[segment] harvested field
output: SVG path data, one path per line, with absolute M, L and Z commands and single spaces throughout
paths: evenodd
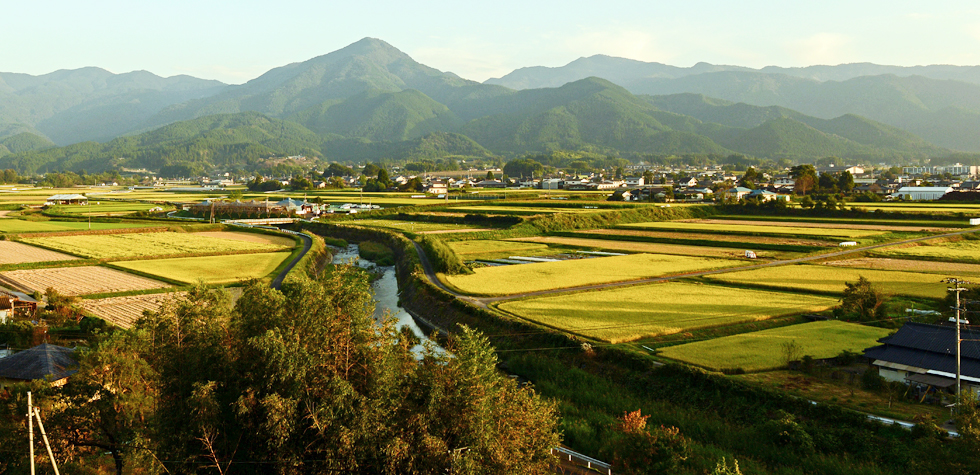
M 34 244 L 91 258 L 105 259 L 213 253 L 273 251 L 293 246 L 295 242 L 291 239 L 280 240 L 275 237 L 252 233 L 215 232 L 203 233 L 186 233 L 163 232 L 159 233 L 134 233 L 99 235 L 84 235 L 24 238 L 23 242 Z M 241 235 L 233 237 L 229 235 Z
M 867 278 L 885 294 L 927 298 L 942 298 L 946 293 L 946 285 L 940 282 L 935 274 L 881 270 L 862 269 L 816 265 L 800 264 L 740 271 L 704 276 L 706 280 L 724 282 L 731 284 L 842 294 L 847 282 L 856 282 L 862 276 Z
M 518 241 L 604 249 L 618 251 L 622 251 L 663 254 L 725 258 L 742 258 L 745 251 L 732 248 L 724 248 L 676 244 L 668 244 L 626 241 L 548 236 L 544 237 L 514 238 L 513 241 Z M 772 251 L 756 251 L 757 255 L 762 258 L 783 257 L 783 253 Z
M 724 259 L 651 254 L 631 254 L 633 255 L 593 258 L 495 267 L 477 268 L 472 275 L 452 275 L 444 276 L 445 281 L 462 292 L 477 295 L 510 295 L 520 293 L 626 281 L 741 265 L 742 262 Z
M 980 263 L 980 240 L 961 240 L 950 242 L 923 243 L 918 245 L 905 246 L 875 250 L 873 254 L 880 256 L 904 258 L 909 259 L 921 259 L 975 263 Z
M 723 242 L 731 242 L 786 245 L 821 247 L 836 247 L 835 243 L 822 240 L 812 240 L 788 237 L 751 236 L 716 234 L 661 231 L 652 231 L 621 229 L 596 229 L 575 232 L 579 234 L 593 234 L 619 236 L 630 236 L 685 240 L 707 240 Z
M 0 241 L 0 265 L 40 262 L 46 262 L 70 260 L 74 260 L 78 259 L 77 257 L 12 241 Z
M 208 284 L 226 284 L 254 278 L 264 278 L 274 271 L 292 253 L 288 252 L 274 252 L 272 253 L 259 253 L 201 257 L 193 257 L 115 262 L 114 265 L 136 271 L 190 284 L 195 284 L 201 281 Z
M 0 281 L 25 290 L 29 293 L 36 291 L 43 292 L 50 287 L 65 295 L 73 296 L 90 294 L 124 292 L 169 287 L 166 283 L 103 267 L 93 266 L 39 269 L 9 271 L 0 273 Z
M 854 259 L 824 262 L 823 264 L 832 266 L 886 270 L 945 273 L 975 276 L 980 276 L 980 264 L 972 264 L 936 261 L 927 261 L 903 259 L 877 258 L 858 258 Z
M 498 308 L 546 325 L 614 343 L 702 328 L 769 319 L 777 316 L 824 310 L 837 304 L 836 298 L 812 296 L 761 290 L 752 290 L 691 283 L 669 282 L 661 283 L 515 301 L 500 304 Z
M 883 231 L 895 231 L 910 232 L 927 231 L 932 232 L 949 231 L 954 228 L 948 228 L 929 226 L 893 225 L 871 224 L 852 224 L 822 223 L 799 221 L 791 221 L 743 220 L 709 219 L 702 219 L 700 220 L 682 221 L 687 222 L 710 223 L 724 225 L 741 225 L 748 224 L 764 226 L 773 226 L 807 228 L 848 229 Z
M 636 229 L 687 232 L 700 232 L 724 234 L 739 234 L 780 236 L 785 235 L 790 235 L 832 239 L 853 239 L 881 235 L 885 231 L 833 228 L 814 228 L 782 225 L 774 226 L 750 224 L 743 222 L 733 221 L 738 224 L 722 224 L 707 222 L 703 220 L 687 220 L 683 221 L 670 221 L 627 224 L 620 226 L 621 229 Z
M 735 335 L 659 349 L 658 355 L 718 371 L 739 368 L 748 372 L 776 369 L 788 365 L 784 345 L 794 343 L 798 350 L 795 359 L 806 355 L 818 359 L 835 357 L 845 350 L 860 353 L 865 349 L 878 344 L 877 340 L 890 334 L 892 330 L 832 320 L 813 322 Z
M 152 294 L 80 300 L 79 305 L 83 310 L 116 326 L 123 328 L 129 328 L 143 315 L 144 311 L 157 311 L 166 300 L 184 297 L 185 292 Z

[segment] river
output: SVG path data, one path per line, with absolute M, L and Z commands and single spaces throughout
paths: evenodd
M 363 259 L 359 259 L 359 250 L 357 244 L 351 244 L 345 249 L 338 251 L 333 257 L 332 264 L 339 264 L 350 263 L 353 259 L 359 267 L 380 272 L 381 276 L 371 284 L 376 302 L 374 313 L 375 321 L 383 318 L 386 312 L 395 320 L 396 327 L 400 329 L 407 327 L 423 343 L 429 341 L 440 352 L 444 351 L 436 343 L 431 341 L 416 323 L 410 314 L 398 305 L 399 297 L 398 285 L 394 266 L 376 266 L 373 262 Z M 424 348 L 422 344 L 413 347 L 414 354 L 421 356 Z

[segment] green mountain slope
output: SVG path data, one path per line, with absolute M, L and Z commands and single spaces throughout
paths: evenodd
M 444 105 L 415 90 L 407 90 L 393 93 L 376 91 L 365 92 L 341 101 L 329 101 L 291 115 L 286 118 L 304 125 L 311 130 L 324 135 L 335 134 L 347 137 L 361 137 L 373 141 L 400 141 L 412 139 L 437 131 L 453 130 L 462 124 L 461 120 Z
M 413 161 L 449 157 L 472 158 L 485 158 L 495 155 L 467 136 L 455 133 L 436 132 L 415 139 L 399 142 L 374 142 L 360 138 L 330 140 L 324 143 L 322 149 L 325 155 L 331 160 L 346 161 L 358 161 L 375 160 L 380 157 L 401 161 Z
M 29 132 L 23 132 L 0 140 L 0 145 L 2 145 L 11 153 L 17 153 L 30 151 L 47 149 L 56 146 L 53 142 L 46 138 Z
M 299 124 L 271 118 L 252 112 L 238 114 L 212 116 L 173 124 L 143 134 L 118 138 L 107 143 L 86 142 L 39 151 L 16 153 L 0 158 L 0 168 L 13 168 L 22 173 L 34 173 L 58 170 L 86 171 L 97 172 L 122 167 L 158 169 L 164 165 L 187 164 L 205 169 L 216 166 L 229 167 L 256 168 L 261 157 L 293 155 L 319 156 L 320 137 Z

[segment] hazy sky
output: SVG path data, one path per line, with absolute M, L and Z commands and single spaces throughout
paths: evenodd
M 52 0 L 48 1 L 0 0 L 0 71 L 39 74 L 94 65 L 117 73 L 144 69 L 163 76 L 185 74 L 232 83 L 243 83 L 274 67 L 328 53 L 368 36 L 383 39 L 424 64 L 480 82 L 525 66 L 561 66 L 579 57 L 602 54 L 689 67 L 699 61 L 755 67 L 870 62 L 895 65 L 943 64 L 980 65 L 980 1 L 781 0 L 579 1 L 500 0 L 476 5 L 463 1 L 399 1 L 205 0 Z

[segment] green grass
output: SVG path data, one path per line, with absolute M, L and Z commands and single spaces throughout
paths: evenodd
M 960 240 L 962 241 L 950 242 L 924 243 L 916 246 L 897 248 L 889 248 L 873 251 L 873 254 L 888 257 L 894 257 L 908 259 L 919 259 L 976 263 L 980 263 L 980 240 Z
M 83 221 L 55 221 L 51 220 L 35 221 L 7 218 L 0 218 L 0 232 L 5 233 L 63 232 L 68 231 L 105 230 L 134 228 L 157 227 L 164 226 L 164 224 L 124 223 L 104 223 L 94 222 L 90 223 Z
M 513 255 L 530 256 L 538 256 L 558 252 L 549 248 L 547 244 L 524 242 L 489 240 L 471 240 L 465 241 L 445 242 L 451 249 L 464 260 L 485 259 L 497 259 Z
M 816 359 L 831 358 L 846 350 L 859 353 L 865 349 L 878 344 L 877 340 L 888 335 L 891 330 L 831 320 L 813 322 L 729 336 L 664 348 L 658 351 L 658 355 L 718 371 L 738 368 L 751 372 L 777 369 L 787 365 L 785 346 L 788 342 L 798 348 L 794 360 L 806 355 Z
M 741 265 L 739 261 L 698 257 L 651 254 L 635 254 L 629 255 L 493 267 L 475 269 L 474 274 L 445 276 L 446 283 L 465 293 L 476 295 L 504 295 L 624 281 Z
M 158 233 L 135 233 L 96 235 L 84 235 L 24 238 L 23 242 L 84 257 L 106 259 L 210 253 L 249 252 L 271 251 L 283 249 L 283 245 L 271 243 L 260 243 L 221 238 L 208 234 L 160 232 Z
M 169 210 L 171 206 L 163 206 L 151 203 L 115 202 L 102 202 L 92 199 L 91 203 L 85 206 L 71 205 L 64 205 L 54 206 L 47 208 L 51 213 L 58 214 L 87 215 L 104 215 L 109 214 L 116 215 L 133 213 L 139 211 L 144 211 L 158 207 L 162 207 Z
M 867 278 L 885 294 L 927 298 L 942 298 L 946 293 L 946 285 L 940 282 L 938 275 L 913 272 L 861 269 L 801 264 L 748 270 L 705 276 L 704 279 L 738 285 L 753 286 L 837 294 L 843 294 L 846 282 L 856 282 L 861 275 Z
M 670 231 L 689 231 L 731 234 L 769 235 L 782 236 L 786 235 L 844 239 L 852 239 L 882 235 L 886 231 L 830 228 L 819 228 L 784 226 L 770 226 L 746 224 L 742 225 L 669 221 L 664 222 L 656 222 L 629 224 L 617 226 L 624 229 L 646 229 Z
M 415 232 L 440 231 L 446 230 L 467 229 L 476 228 L 480 226 L 461 224 L 439 223 L 389 220 L 384 220 L 379 219 L 375 220 L 356 220 L 344 223 L 342 224 L 350 224 L 368 227 L 375 227 L 402 231 Z
M 195 284 L 201 281 L 207 284 L 226 284 L 254 278 L 264 278 L 274 271 L 292 253 L 286 252 L 275 252 L 217 256 L 178 258 L 114 262 L 115 266 L 184 283 Z
M 691 283 L 670 282 L 666 283 L 615 288 L 606 290 L 521 300 L 499 304 L 498 308 L 524 318 L 574 333 L 615 343 L 703 328 L 769 319 L 778 316 L 824 310 L 836 304 L 836 299 L 818 296 L 808 296 L 774 291 L 754 290 Z

